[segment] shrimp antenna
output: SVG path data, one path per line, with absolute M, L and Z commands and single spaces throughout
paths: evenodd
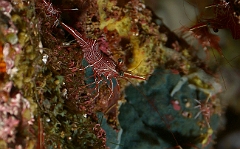
M 131 70 L 128 71 L 131 72 L 137 69 L 137 67 L 139 67 L 143 60 L 141 60 L 139 64 L 134 68 Z
M 68 10 L 73 11 L 78 11 L 80 9 L 76 8 L 71 8 L 73 9 L 61 9 L 66 11 Z
M 236 56 L 229 61 L 229 62 L 233 61 L 237 58 L 240 57 L 240 55 L 238 55 Z
M 111 105 L 104 113 L 105 115 L 107 113 L 117 105 L 115 104 Z
M 223 84 L 226 91 L 227 89 L 226 85 L 225 80 L 221 72 L 220 73 L 221 77 L 223 81 Z M 212 52 L 215 59 L 216 63 L 218 63 L 216 56 L 213 49 L 212 48 Z M 230 67 L 231 65 L 222 53 L 221 56 L 229 63 Z

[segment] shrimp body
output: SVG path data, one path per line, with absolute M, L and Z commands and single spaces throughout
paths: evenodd
M 98 97 L 99 95 L 99 83 L 103 81 L 105 81 L 108 85 L 109 90 L 110 88 L 110 95 L 108 98 L 108 100 L 112 98 L 113 95 L 119 94 L 119 84 L 117 78 L 121 77 L 126 78 L 133 78 L 137 79 L 146 80 L 145 78 L 140 76 L 134 75 L 130 73 L 122 71 L 117 63 L 106 54 L 102 51 L 99 49 L 99 45 L 97 41 L 92 39 L 86 38 L 82 35 L 76 30 L 72 28 L 61 22 L 60 23 L 64 29 L 70 33 L 76 39 L 83 51 L 85 60 L 87 61 L 89 65 L 83 69 L 88 67 L 92 67 L 94 75 L 96 87 L 94 88 L 97 90 L 97 94 L 94 98 Z M 113 82 L 117 82 L 115 87 Z M 117 99 L 113 100 L 116 102 Z
M 105 76 L 107 80 L 108 79 L 111 79 L 119 76 L 119 72 L 117 70 L 117 65 L 114 60 L 113 60 L 103 53 L 99 48 L 97 40 L 90 39 L 86 38 L 83 36 L 76 30 L 72 28 L 61 22 L 60 24 L 64 27 L 63 28 L 76 38 L 77 41 L 81 47 L 84 54 L 84 57 L 89 64 L 93 69 L 94 75 L 97 77 Z

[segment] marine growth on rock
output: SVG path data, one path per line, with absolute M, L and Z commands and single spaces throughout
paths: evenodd
M 238 2 L 214 0 L 213 5 L 206 6 L 206 10 L 213 8 L 214 16 L 207 19 L 202 17 L 200 22 L 191 27 L 182 27 L 178 35 L 172 31 L 165 25 L 163 20 L 147 7 L 143 0 L 26 0 L 0 0 L 0 148 L 34 148 L 41 149 L 56 148 L 103 149 L 107 148 L 116 149 L 130 149 L 205 148 L 212 148 L 220 123 L 222 106 L 218 95 L 223 89 L 216 72 L 208 67 L 207 58 L 203 59 L 198 56 L 199 50 L 214 49 L 223 56 L 219 42 L 220 38 L 208 30 L 226 29 L 230 30 L 234 39 L 239 39 L 239 32 Z M 189 36 L 184 36 L 190 32 L 191 37 L 196 39 L 202 47 L 198 49 L 186 40 Z M 226 19 L 234 24 L 222 24 Z

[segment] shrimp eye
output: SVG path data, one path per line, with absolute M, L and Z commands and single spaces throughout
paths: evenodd
M 119 76 L 123 77 L 124 75 L 124 71 L 119 71 Z
M 123 64 L 123 60 L 124 59 L 120 58 L 118 60 L 118 65 L 122 65 Z

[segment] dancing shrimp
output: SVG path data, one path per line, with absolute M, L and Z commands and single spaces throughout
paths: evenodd
M 86 38 L 76 30 L 62 22 L 61 21 L 61 26 L 75 38 L 82 49 L 84 56 L 85 60 L 87 61 L 89 65 L 88 66 L 83 69 L 85 69 L 89 67 L 92 67 L 94 74 L 95 82 L 96 84 L 97 94 L 94 98 L 98 97 L 99 93 L 99 83 L 103 81 L 105 79 L 110 82 L 110 86 L 109 88 L 111 92 L 111 93 L 108 99 L 110 99 L 114 91 L 114 86 L 113 79 L 115 79 L 116 81 L 116 85 L 119 92 L 119 84 L 116 78 L 121 77 L 126 78 L 126 77 L 130 78 L 134 78 L 143 80 L 147 80 L 143 77 L 139 76 L 126 72 L 124 72 L 120 69 L 120 65 L 122 62 L 119 58 L 119 62 L 117 63 L 102 51 L 99 47 L 97 40 Z

